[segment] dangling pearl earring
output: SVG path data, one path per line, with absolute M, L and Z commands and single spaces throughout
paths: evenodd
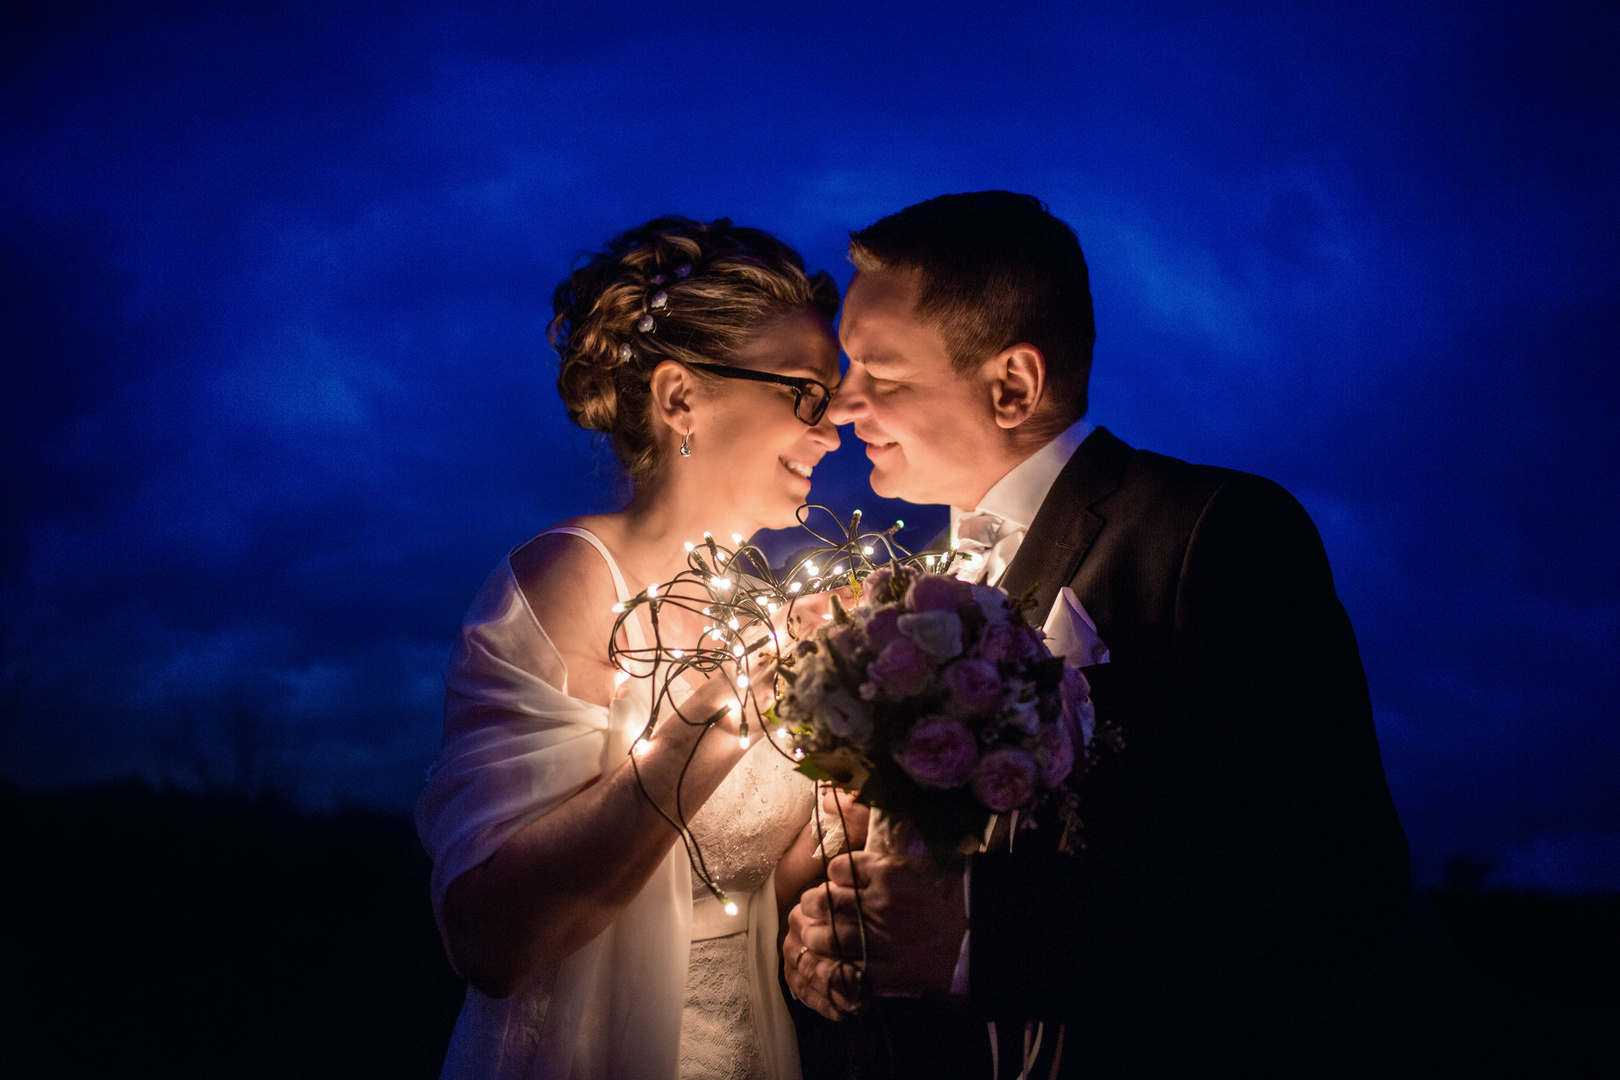
M 681 443 L 679 447 L 679 452 L 682 457 L 689 457 L 693 454 L 688 443 L 689 433 L 683 435 Z

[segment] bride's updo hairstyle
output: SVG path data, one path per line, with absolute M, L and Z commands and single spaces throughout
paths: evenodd
M 724 218 L 706 223 L 668 215 L 621 234 L 556 288 L 548 336 L 559 357 L 558 390 L 573 423 L 609 435 L 617 458 L 637 483 L 652 476 L 657 460 L 649 388 L 652 371 L 664 360 L 731 364 L 753 334 L 782 317 L 804 310 L 830 322 L 839 304 L 837 286 L 825 271 L 809 275 L 798 252 L 764 231 L 736 226 Z

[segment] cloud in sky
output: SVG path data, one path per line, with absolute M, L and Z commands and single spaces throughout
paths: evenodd
M 1424 877 L 1457 852 L 1494 861 L 1516 882 L 1592 881 L 1580 867 L 1620 832 L 1619 748 L 1605 675 L 1620 640 L 1620 588 L 1613 566 L 1617 311 L 1615 14 L 1603 5 L 1263 6 L 1219 13 L 1200 5 L 988 12 L 980 5 L 823 5 L 784 13 L 731 4 L 560 6 L 444 4 L 176 5 L 132 11 L 40 4 L 5 33 L 0 275 L 7 359 L 0 413 L 0 574 L 4 774 L 40 784 L 124 774 L 286 786 L 311 801 L 409 802 L 437 745 L 439 665 L 476 584 L 505 550 L 551 520 L 611 503 L 604 453 L 565 422 L 543 338 L 550 290 L 580 252 L 655 212 L 724 216 L 774 229 L 847 282 L 846 231 L 940 191 L 1001 187 L 1036 192 L 1077 229 L 1091 259 L 1099 322 L 1093 417 L 1136 445 L 1271 475 L 1299 494 L 1320 525 L 1369 670 L 1387 768 Z M 817 477 L 817 499 L 931 529 L 942 516 L 872 499 L 855 439 Z

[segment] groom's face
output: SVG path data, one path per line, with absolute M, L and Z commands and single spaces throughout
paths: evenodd
M 914 314 L 921 285 L 915 273 L 880 270 L 858 272 L 843 301 L 839 330 L 840 344 L 849 358 L 849 369 L 831 403 L 827 416 L 837 425 L 853 424 L 872 464 L 870 483 L 877 495 L 915 502 L 974 507 L 987 486 L 974 464 L 983 460 L 997 433 L 988 385 L 978 373 L 959 375 L 953 367 L 940 330 L 919 322 Z

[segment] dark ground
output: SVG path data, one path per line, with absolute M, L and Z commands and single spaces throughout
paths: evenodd
M 117 786 L 72 793 L 34 794 L 0 786 L 0 837 L 7 871 L 0 895 L 0 1073 L 23 1078 L 436 1077 L 463 989 L 443 956 L 427 903 L 428 864 L 404 815 L 358 810 L 312 816 L 277 802 Z M 1450 889 L 1419 898 L 1408 938 L 1379 971 L 1345 972 L 1280 1018 L 1304 1075 L 1549 1076 L 1620 1074 L 1620 897 L 1582 899 Z

